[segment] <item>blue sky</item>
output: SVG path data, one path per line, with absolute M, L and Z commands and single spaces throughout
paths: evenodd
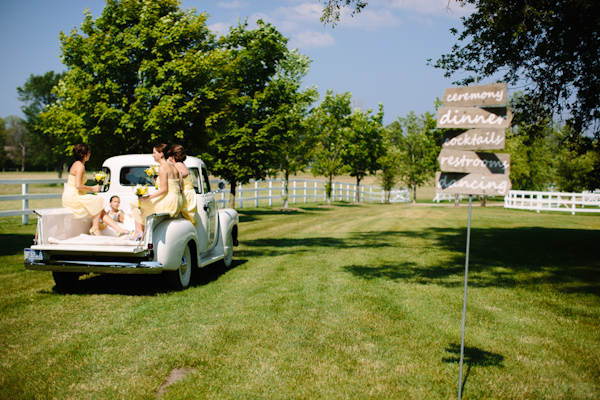
M 351 92 L 354 107 L 377 110 L 380 101 L 384 107 L 386 125 L 412 111 L 420 114 L 426 111 L 434 112 L 434 102 L 453 81 L 443 77 L 443 72 L 426 65 L 427 58 L 435 60 L 450 50 L 456 39 L 448 30 L 453 27 L 461 30 L 462 24 L 459 18 L 468 14 L 470 10 L 459 7 L 455 0 L 450 0 L 450 10 L 446 10 L 449 0 L 371 0 L 363 12 L 352 17 L 344 10 L 337 27 L 325 26 L 319 20 L 324 3 L 310 0 L 230 0 L 218 1 L 182 0 L 182 8 L 192 8 L 209 14 L 208 25 L 211 30 L 225 34 L 229 27 L 247 18 L 251 27 L 258 18 L 270 23 L 289 39 L 289 48 L 296 48 L 312 60 L 310 71 L 304 80 L 304 86 L 316 86 L 323 97 L 329 88 L 337 93 Z M 82 25 L 86 6 L 96 19 L 101 13 L 106 0 L 0 0 L 0 51 L 2 58 L 0 65 L 0 117 L 11 115 L 23 116 L 15 89 L 24 84 L 30 74 L 40 75 L 51 70 L 58 72 L 65 69 L 60 60 L 59 31 L 67 32 Z

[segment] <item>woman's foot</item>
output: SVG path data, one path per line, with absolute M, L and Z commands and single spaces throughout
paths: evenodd
M 136 234 L 135 235 L 132 240 L 137 241 L 141 240 L 144 234 L 144 232 L 140 232 Z
M 92 236 L 102 236 L 100 229 L 95 229 L 91 228 L 89 231 L 89 234 Z
M 131 235 L 135 234 L 133 230 L 124 230 L 126 231 L 117 232 L 117 236 L 120 238 L 124 236 Z

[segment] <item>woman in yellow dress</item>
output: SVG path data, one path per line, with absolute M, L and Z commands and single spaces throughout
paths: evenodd
M 157 190 L 149 196 L 140 197 L 140 207 L 138 208 L 138 204 L 132 204 L 132 213 L 135 221 L 136 231 L 135 229 L 134 239 L 140 239 L 144 233 L 146 217 L 150 214 L 160 212 L 168 212 L 171 217 L 177 216 L 181 211 L 183 203 L 182 193 L 181 195 L 182 180 L 178 171 L 168 160 L 168 153 L 169 149 L 166 144 L 159 144 L 153 148 L 153 154 L 154 160 L 159 163 L 159 175 L 157 179 Z
M 183 184 L 183 193 L 184 203 L 182 209 L 182 215 L 196 226 L 198 222 L 198 215 L 196 193 L 191 173 L 187 167 L 183 162 L 187 158 L 183 146 L 179 145 L 172 145 L 169 154 L 169 160 L 178 170 L 182 178 Z
M 88 192 L 98 192 L 101 186 L 97 185 L 92 187 L 84 185 L 86 181 L 85 174 L 85 164 L 90 158 L 90 150 L 88 145 L 84 144 L 76 144 L 73 150 L 73 154 L 75 161 L 70 169 L 67 183 L 62 196 L 62 202 L 63 206 L 73 212 L 76 218 L 92 217 L 92 226 L 90 230 L 90 235 L 101 236 L 100 225 L 101 221 L 112 227 L 117 233 L 119 237 L 132 233 L 117 225 L 112 218 L 107 218 L 103 221 L 104 216 L 107 215 L 104 209 L 104 199 L 100 197 L 85 193 Z

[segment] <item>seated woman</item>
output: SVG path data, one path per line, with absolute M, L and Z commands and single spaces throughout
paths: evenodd
M 187 157 L 184 150 L 183 146 L 179 145 L 173 145 L 170 149 L 169 161 L 178 169 L 183 181 L 183 193 L 184 203 L 182 209 L 182 215 L 196 226 L 198 222 L 196 194 L 191 174 L 188 168 L 183 162 Z
M 112 218 L 103 218 L 107 215 L 104 209 L 104 200 L 100 197 L 85 193 L 88 192 L 97 192 L 101 189 L 99 185 L 91 187 L 85 185 L 85 164 L 90 158 L 90 150 L 88 145 L 84 144 L 77 144 L 73 150 L 73 154 L 75 161 L 70 169 L 67 183 L 62 196 L 62 202 L 63 206 L 73 212 L 76 218 L 92 217 L 92 226 L 90 230 L 90 235 L 101 236 L 100 223 L 102 221 L 114 229 L 119 237 L 133 233 L 118 226 Z
M 179 172 L 168 160 L 168 153 L 169 147 L 165 144 L 159 144 L 153 148 L 153 154 L 154 160 L 159 163 L 159 175 L 156 182 L 158 190 L 148 196 L 140 197 L 140 208 L 137 203 L 132 203 L 132 213 L 135 220 L 135 230 L 134 239 L 139 240 L 144 234 L 146 217 L 153 213 L 164 212 L 168 212 L 171 217 L 175 217 L 181 212 L 183 201 L 181 190 L 182 182 Z

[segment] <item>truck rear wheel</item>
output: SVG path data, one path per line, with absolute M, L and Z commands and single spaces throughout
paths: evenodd
M 192 257 L 192 253 L 189 242 L 185 247 L 181 258 L 179 268 L 174 271 L 167 271 L 168 279 L 169 283 L 172 288 L 176 290 L 180 290 L 185 289 L 189 287 L 192 280 L 192 273 L 194 265 Z
M 67 272 L 63 272 L 53 271 L 52 273 L 55 284 L 55 288 L 60 291 L 65 291 L 73 289 L 79 280 L 81 274 L 77 273 Z

